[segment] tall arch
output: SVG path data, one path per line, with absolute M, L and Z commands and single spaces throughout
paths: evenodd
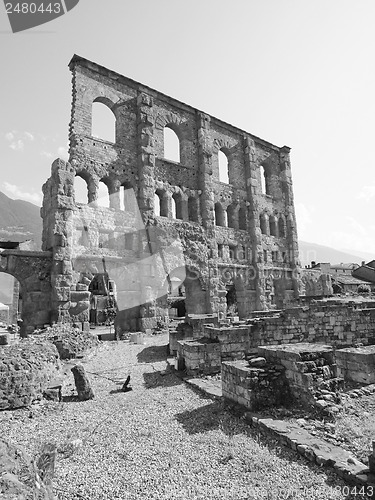
M 75 203 L 86 204 L 88 204 L 89 201 L 88 196 L 88 185 L 87 181 L 81 174 L 77 174 L 74 179 L 74 197 Z
M 277 220 L 275 216 L 271 216 L 269 219 L 269 225 L 270 235 L 276 237 L 278 236 L 278 227 Z
M 103 179 L 102 178 L 99 182 L 98 186 L 97 193 L 96 205 L 100 207 L 107 208 L 111 207 L 110 206 L 110 199 L 109 190 L 107 182 Z
M 268 216 L 265 214 L 261 214 L 260 217 L 260 226 L 262 234 L 267 235 L 269 234 L 269 225 Z
M 219 181 L 224 183 L 229 184 L 229 163 L 227 154 L 222 150 L 224 149 L 220 149 L 218 152 L 219 177 Z
M 170 125 L 166 125 L 163 130 L 164 138 L 164 158 L 168 160 L 180 163 L 180 139 L 175 131 Z
M 269 176 L 269 175 L 266 168 L 262 165 L 260 167 L 260 177 L 261 189 L 261 193 L 266 195 L 270 195 Z
M 226 227 L 227 226 L 226 213 L 222 206 L 219 202 L 217 202 L 214 207 L 215 213 L 215 225 L 218 226 Z
M 120 204 L 120 210 L 128 212 L 135 213 L 136 209 L 136 198 L 133 186 L 128 182 L 123 182 L 119 188 Z
M 111 108 L 112 103 L 107 99 L 101 98 L 99 97 L 93 101 L 92 108 L 91 136 L 99 138 L 108 142 L 115 143 L 116 141 L 116 118 Z
M 180 193 L 174 193 L 172 197 L 172 207 L 174 204 L 174 213 L 172 216 L 177 219 L 183 219 L 183 204 L 182 197 Z
M 155 193 L 154 198 L 154 214 L 157 216 L 161 216 L 168 217 L 168 201 L 167 196 L 165 192 L 161 190 L 157 190 Z

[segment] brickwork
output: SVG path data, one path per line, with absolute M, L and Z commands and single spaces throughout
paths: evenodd
M 343 377 L 346 380 L 364 384 L 371 384 L 375 383 L 375 346 L 368 346 L 364 347 L 353 347 L 336 350 L 336 360 L 339 376 Z
M 179 368 L 185 370 L 187 375 L 192 376 L 202 374 L 210 374 L 219 373 L 221 370 L 221 366 L 220 343 L 206 339 L 177 341 L 177 360 Z
M 43 250 L 53 251 L 52 289 L 52 316 L 71 313 L 83 321 L 87 321 L 87 298 L 78 296 L 76 285 L 86 278 L 90 280 L 103 259 L 111 270 L 125 305 L 117 320 L 118 329 L 148 329 L 168 316 L 168 307 L 159 289 L 168 288 L 162 279 L 163 272 L 168 274 L 181 267 L 185 268 L 186 311 L 191 314 L 217 313 L 224 318 L 227 312 L 227 294 L 230 287 L 235 290 L 235 305 L 241 318 L 245 317 L 253 310 L 285 305 L 298 297 L 298 252 L 289 153 L 289 147 L 280 148 L 143 85 L 74 55 L 70 65 L 73 78 L 69 163 L 58 161 L 53 164 L 51 177 L 44 186 L 43 221 Z M 92 105 L 99 101 L 112 111 L 116 124 L 115 143 L 92 137 Z M 164 129 L 171 128 L 179 138 L 180 162 L 165 159 Z M 136 203 L 140 210 L 141 219 L 137 221 L 130 208 L 120 209 L 121 188 L 134 190 Z M 87 182 L 88 206 L 75 203 L 74 179 L 77 175 Z M 229 184 L 220 181 L 218 155 L 220 151 L 227 155 Z M 100 181 L 107 185 L 110 208 L 97 207 Z M 138 261 L 135 272 L 121 281 L 119 266 Z M 149 262 L 156 249 L 165 257 L 151 269 Z M 183 261 L 176 259 L 176 252 L 168 251 L 178 241 L 182 249 Z M 87 269 L 73 267 L 81 255 Z M 263 193 L 261 187 L 261 172 L 266 178 L 267 192 Z M 124 237 L 133 233 L 133 242 L 124 246 Z M 80 306 L 76 312 L 71 310 L 70 301 Z M 162 281 L 155 294 L 154 282 L 158 279 Z M 159 198 L 160 215 L 154 203 Z M 268 219 L 261 228 L 261 217 Z M 218 244 L 222 250 L 219 256 Z
M 258 346 L 279 344 L 300 343 L 298 342 L 321 343 L 344 347 L 351 346 L 358 343 L 369 344 L 375 343 L 375 302 L 334 303 L 322 301 L 309 306 L 297 307 L 278 312 L 271 316 L 260 317 L 247 320 L 248 325 L 224 327 L 205 327 L 205 336 L 212 339 L 219 339 L 222 344 L 231 344 L 236 337 L 240 340 L 244 354 L 256 353 Z M 235 346 L 237 351 L 239 346 Z
M 222 363 L 222 394 L 225 399 L 245 407 L 249 410 L 256 411 L 275 406 L 286 405 L 290 400 L 290 396 L 288 384 L 284 374 L 284 369 L 282 365 L 278 364 L 274 365 L 270 364 L 262 367 L 252 367 L 245 361 L 227 361 Z
M 48 342 L 25 340 L 21 344 L 15 345 L 0 346 L 0 410 L 11 409 L 29 405 L 34 400 L 41 399 L 43 393 L 48 387 L 50 382 L 61 376 L 61 370 L 58 352 L 55 346 Z

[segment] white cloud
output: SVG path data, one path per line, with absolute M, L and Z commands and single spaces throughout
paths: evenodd
M 24 141 L 26 140 L 32 142 L 33 142 L 35 138 L 33 134 L 27 131 L 21 133 L 17 131 L 14 130 L 5 134 L 5 138 L 9 143 L 9 147 L 14 150 L 17 151 L 23 151 L 25 145 Z
M 11 132 L 9 132 L 5 134 L 5 137 L 7 141 L 13 141 L 15 137 L 13 133 Z
M 19 139 L 15 141 L 10 143 L 9 146 L 11 149 L 21 151 L 24 149 L 24 142 L 20 139 Z
M 41 154 L 41 156 L 43 156 L 49 159 L 51 159 L 55 156 L 51 153 L 46 151 L 42 151 Z
M 375 186 L 364 186 L 361 190 L 357 197 L 357 199 L 359 199 L 363 200 L 368 203 L 369 202 L 374 198 L 375 198 Z
M 9 183 L 5 181 L 2 186 L 6 194 L 10 197 L 14 199 L 20 199 L 28 201 L 36 204 L 40 206 L 42 202 L 42 193 L 31 193 L 23 190 L 17 186 L 13 184 Z
M 31 133 L 26 131 L 25 134 L 25 136 L 28 140 L 33 141 L 34 141 L 34 137 L 32 133 L 31 135 Z

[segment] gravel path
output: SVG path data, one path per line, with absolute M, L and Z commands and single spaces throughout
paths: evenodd
M 84 363 L 96 396 L 94 400 L 80 403 L 66 393 L 65 402 L 36 405 L 31 409 L 0 413 L 0 432 L 14 443 L 24 446 L 32 454 L 44 441 L 57 442 L 63 451 L 63 444 L 76 440 L 83 440 L 72 453 L 59 453 L 55 478 L 57 499 L 113 500 L 164 499 L 182 500 L 307 499 L 349 499 L 348 488 L 333 475 L 307 462 L 270 439 L 260 437 L 241 420 L 223 409 L 221 402 L 204 397 L 193 390 L 167 369 L 166 357 L 168 337 L 163 335 L 146 338 L 146 345 L 134 345 L 124 342 L 109 342 L 102 345 L 95 356 Z M 130 373 L 133 391 L 125 393 L 119 391 L 121 384 Z

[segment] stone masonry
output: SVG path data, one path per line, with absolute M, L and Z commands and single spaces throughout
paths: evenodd
M 179 277 L 185 284 L 187 314 L 216 313 L 225 318 L 229 292 L 240 317 L 247 317 L 250 311 L 285 306 L 299 296 L 299 271 L 297 237 L 288 146 L 278 147 L 163 94 L 78 56 L 74 56 L 70 63 L 73 80 L 73 97 L 70 127 L 70 157 L 68 163 L 58 160 L 53 164 L 51 177 L 44 186 L 43 219 L 43 250 L 53 254 L 51 278 L 52 290 L 52 319 L 69 313 L 79 321 L 88 321 L 90 295 L 87 286 L 97 272 L 107 272 L 116 283 L 121 302 L 116 327 L 120 330 L 148 329 L 168 317 L 167 292 L 173 278 Z M 92 136 L 92 106 L 99 101 L 113 112 L 116 127 L 115 142 L 105 141 Z M 165 128 L 172 129 L 179 139 L 180 162 L 165 159 L 163 137 Z M 76 203 L 74 186 L 77 175 L 87 183 L 87 204 Z M 223 151 L 228 161 L 229 183 L 220 181 L 218 153 Z M 109 209 L 97 205 L 100 182 L 108 189 Z M 134 192 L 134 200 L 121 210 L 120 203 L 121 190 Z M 159 214 L 155 204 L 158 198 Z

